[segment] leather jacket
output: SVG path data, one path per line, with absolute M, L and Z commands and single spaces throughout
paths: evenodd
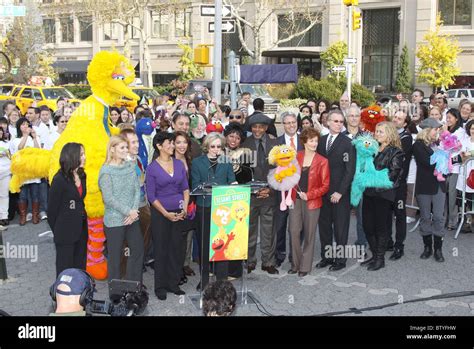
M 365 193 L 370 196 L 379 196 L 388 199 L 392 201 L 395 199 L 395 189 L 399 187 L 401 179 L 403 176 L 404 152 L 401 149 L 391 146 L 387 146 L 383 151 L 378 153 L 374 159 L 374 165 L 377 171 L 388 167 L 389 173 L 389 178 L 393 183 L 393 189 L 372 188 L 368 188 Z

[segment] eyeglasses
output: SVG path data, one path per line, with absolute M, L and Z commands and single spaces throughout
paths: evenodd
M 211 145 L 210 148 L 213 149 L 217 149 L 215 148 L 220 149 L 223 147 L 220 145 Z
M 291 121 L 293 122 L 284 122 L 284 125 L 294 125 L 298 123 L 295 121 Z
M 235 117 L 235 119 L 239 120 L 243 117 L 240 115 L 234 115 L 230 114 L 229 117 L 230 120 L 233 120 Z
M 335 123 L 341 123 L 341 124 L 345 122 L 342 120 L 329 120 Z
M 60 121 L 61 124 L 66 124 L 69 122 L 66 120 L 64 121 Z

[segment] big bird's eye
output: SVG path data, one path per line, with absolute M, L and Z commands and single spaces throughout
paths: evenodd
M 116 76 L 115 74 L 111 77 L 115 80 L 124 80 L 125 76 L 124 78 L 124 75 L 117 74 Z
M 282 153 L 288 153 L 289 150 L 288 149 L 284 149 L 283 148 Z

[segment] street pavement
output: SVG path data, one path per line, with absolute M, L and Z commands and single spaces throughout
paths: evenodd
M 314 269 L 304 278 L 287 274 L 290 267 L 287 260 L 279 269 L 280 275 L 270 275 L 260 269 L 260 265 L 246 277 L 246 285 L 260 303 L 260 308 L 273 315 L 307 316 L 347 310 L 351 308 L 364 308 L 393 303 L 400 303 L 392 307 L 364 312 L 357 315 L 387 316 L 472 316 L 474 312 L 474 296 L 423 301 L 405 304 L 408 301 L 448 293 L 474 290 L 473 274 L 474 258 L 474 234 L 461 234 L 458 240 L 454 240 L 452 231 L 445 239 L 443 249 L 446 262 L 438 263 L 432 258 L 423 261 L 419 257 L 423 249 L 421 237 L 417 231 L 408 234 L 405 246 L 405 256 L 397 261 L 388 261 L 389 251 L 386 255 L 386 268 L 370 273 L 354 259 L 349 259 L 345 269 L 333 273 L 325 269 Z M 45 220 L 36 226 L 29 222 L 21 228 L 15 220 L 3 234 L 4 246 L 30 245 L 38 250 L 37 260 L 14 258 L 7 258 L 8 280 L 0 282 L 0 308 L 12 315 L 25 316 L 41 316 L 49 314 L 52 310 L 49 289 L 55 278 L 55 251 L 52 237 L 48 234 L 39 236 L 50 229 Z M 144 315 L 155 316 L 200 316 L 201 312 L 195 307 L 188 296 L 197 294 L 195 288 L 199 281 L 199 276 L 190 277 L 188 283 L 182 287 L 187 296 L 176 296 L 169 293 L 167 301 L 158 301 L 153 292 L 153 271 L 149 268 L 144 274 L 144 282 L 150 291 L 150 301 Z M 258 316 L 263 315 L 255 305 L 238 305 L 236 316 Z M 107 283 L 98 280 L 96 299 L 107 299 Z M 356 239 L 355 226 L 355 216 L 352 216 L 349 242 L 353 243 Z M 319 237 L 317 238 L 314 264 L 318 263 L 320 252 Z M 234 280 L 234 284 L 239 291 L 242 280 Z M 197 274 L 198 265 L 192 264 Z M 259 260 L 261 252 L 257 251 Z

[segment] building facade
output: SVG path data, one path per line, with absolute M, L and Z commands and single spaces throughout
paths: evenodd
M 415 54 L 417 46 L 423 42 L 423 35 L 435 25 L 436 15 L 439 10 L 444 21 L 444 31 L 457 39 L 463 51 L 457 59 L 462 72 L 456 82 L 460 85 L 474 83 L 474 0 L 359 0 L 359 7 L 362 13 L 362 29 L 350 32 L 352 36 L 352 49 L 351 56 L 356 58 L 355 72 L 356 80 L 366 86 L 393 92 L 398 61 L 403 45 L 407 45 L 410 57 L 411 70 L 414 78 L 417 62 Z M 99 23 L 87 14 L 50 13 L 42 15 L 46 44 L 54 48 L 58 67 L 62 70 L 60 83 L 75 83 L 84 82 L 87 65 L 95 53 L 101 50 L 115 48 L 123 51 L 126 41 L 130 42 L 132 60 L 143 78 L 143 44 L 137 31 L 118 24 Z M 320 53 L 334 42 L 347 39 L 348 32 L 346 23 L 348 11 L 341 0 L 326 0 L 324 8 L 315 4 L 314 11 L 322 11 L 322 21 L 302 36 L 273 47 L 273 43 L 283 36 L 286 24 L 285 9 L 277 9 L 264 24 L 260 33 L 263 47 L 269 47 L 262 52 L 264 63 L 297 63 L 300 74 L 312 75 L 318 78 L 327 74 L 320 61 Z M 176 42 L 182 42 L 194 47 L 200 44 L 213 44 L 213 34 L 209 32 L 209 23 L 213 21 L 213 17 L 204 17 L 199 13 L 202 2 L 213 3 L 212 1 L 200 1 L 190 0 L 183 8 L 165 13 L 151 11 L 145 16 L 144 21 L 151 61 L 153 85 L 164 84 L 177 76 L 179 69 L 178 61 L 182 52 Z M 245 54 L 237 32 L 223 35 L 223 75 L 225 75 L 226 55 L 232 49 L 244 58 Z M 256 0 L 247 0 L 239 10 L 239 15 L 251 22 L 257 11 Z M 243 33 L 248 46 L 253 47 L 253 39 L 247 27 Z M 56 0 L 43 0 L 40 9 L 53 6 Z M 429 90 L 428 86 L 415 82 L 416 86 Z M 209 77 L 213 71 L 207 67 L 205 73 Z M 249 61 L 242 58 L 243 63 Z

